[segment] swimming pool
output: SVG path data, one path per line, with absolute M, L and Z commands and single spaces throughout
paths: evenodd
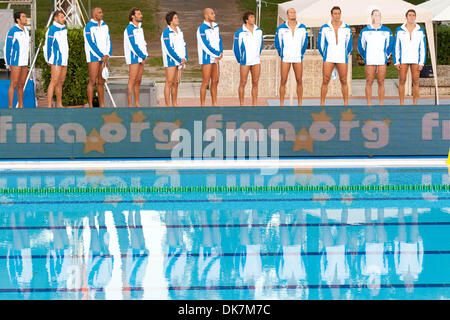
M 256 170 L 194 170 L 50 172 L 41 173 L 9 172 L 0 174 L 0 299 L 335 299 L 450 299 L 450 190 L 450 176 L 447 168 L 375 168 L 334 169 L 290 168 L 269 174 Z

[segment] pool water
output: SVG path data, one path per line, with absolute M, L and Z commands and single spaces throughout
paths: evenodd
M 0 174 L 0 189 L 5 190 L 9 188 L 132 187 L 152 186 L 162 188 L 157 192 L 134 192 L 15 193 L 0 192 L 0 299 L 311 299 L 450 299 L 450 191 L 413 190 L 377 191 L 366 188 L 372 185 L 450 185 L 450 177 L 447 168 L 292 169 L 268 175 L 257 170 L 171 171 L 7 173 Z M 318 191 L 275 191 L 253 190 L 178 192 L 163 188 L 182 186 L 319 186 Z M 363 186 L 360 191 L 329 191 L 324 186 Z

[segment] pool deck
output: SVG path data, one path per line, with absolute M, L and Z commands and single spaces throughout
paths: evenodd
M 305 168 L 360 168 L 371 167 L 394 168 L 398 167 L 429 168 L 443 168 L 448 167 L 450 172 L 450 165 L 445 164 L 447 160 L 445 157 L 423 158 L 418 157 L 412 158 L 361 158 L 337 159 L 333 158 L 325 159 L 320 158 L 316 159 L 307 158 L 303 159 L 268 159 L 226 160 L 213 159 L 199 160 L 167 159 L 163 160 L 159 159 L 152 160 L 146 159 L 106 160 L 102 159 L 98 160 L 22 160 L 15 161 L 7 160 L 0 161 L 0 172 L 17 171 L 88 171 L 111 170 L 171 170 L 188 169 L 192 170 L 227 169 L 267 169 L 268 173 L 277 169 L 290 168 L 300 169 Z

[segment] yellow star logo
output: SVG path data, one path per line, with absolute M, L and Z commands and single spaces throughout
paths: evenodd
M 114 111 L 114 112 L 108 115 L 102 115 L 103 118 L 105 123 L 122 123 L 123 121 L 119 116 L 118 118 L 116 111 Z
M 329 122 L 333 119 L 327 115 L 325 110 L 324 110 L 319 113 L 311 113 L 312 119 L 313 117 L 313 122 L 318 122 L 320 121 L 325 122 Z
M 314 140 L 304 126 L 297 134 L 295 140 L 294 145 L 294 149 L 292 150 L 297 151 L 302 150 L 304 149 L 310 152 L 313 152 L 313 146 Z
M 306 186 L 309 182 L 313 177 L 313 169 L 311 168 L 304 168 L 298 169 L 294 169 L 294 173 L 295 181 L 300 184 Z
M 92 151 L 96 151 L 100 153 L 104 153 L 104 149 L 103 145 L 105 144 L 105 140 L 103 140 L 97 130 L 94 128 L 86 138 L 86 140 L 84 150 L 84 154 L 86 154 Z
M 346 193 L 342 194 L 342 197 L 341 202 L 347 205 L 351 205 L 351 204 L 354 199 L 352 196 L 352 193 Z
M 141 123 L 147 118 L 143 113 L 142 111 L 139 111 L 132 114 L 132 122 L 137 122 Z
M 86 181 L 92 185 L 93 187 L 97 187 L 99 184 L 104 178 L 103 170 L 98 170 L 94 171 L 85 171 L 85 173 Z
M 314 194 L 313 197 L 312 201 L 315 201 L 320 203 L 321 205 L 325 205 L 326 201 L 330 199 L 330 196 L 326 193 L 317 193 L 319 194 Z
M 350 109 L 347 110 L 341 113 L 341 121 L 353 121 L 353 120 L 355 116 L 352 112 L 352 110 Z
M 106 195 L 105 198 L 104 203 L 114 205 L 112 206 L 117 207 L 118 203 L 120 203 L 122 201 L 122 197 L 119 195 Z
M 142 194 L 135 194 L 137 195 L 133 195 L 133 204 L 139 206 L 139 207 L 143 207 L 143 205 L 146 201 L 143 196 Z

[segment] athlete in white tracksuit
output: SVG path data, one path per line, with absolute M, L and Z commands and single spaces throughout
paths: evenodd
M 358 51 L 364 60 L 365 61 L 366 83 L 366 87 L 365 92 L 368 105 L 371 105 L 372 87 L 376 72 L 377 74 L 379 105 L 383 105 L 384 95 L 385 94 L 384 83 L 388 60 L 392 52 L 393 44 L 394 44 L 392 32 L 389 28 L 381 24 L 381 14 L 379 10 L 373 10 L 371 16 L 372 24 L 365 27 L 361 32 L 358 41 Z
M 166 22 L 168 23 L 168 27 L 164 30 L 161 36 L 161 45 L 164 65 L 166 72 L 166 81 L 164 91 L 166 106 L 177 106 L 177 101 L 178 85 L 181 81 L 182 69 L 185 68 L 186 61 L 188 61 L 187 48 L 183 33 L 179 26 L 180 23 L 178 14 L 174 11 L 170 11 L 166 16 Z
M 411 68 L 412 81 L 413 87 L 413 103 L 416 105 L 418 101 L 419 93 L 419 85 L 420 71 L 422 70 L 426 60 L 426 37 L 424 29 L 415 23 L 416 18 L 416 14 L 414 10 L 409 10 L 406 14 L 407 23 L 397 28 L 395 36 L 395 42 L 393 52 L 394 65 L 399 71 L 399 88 L 400 104 L 404 105 L 405 86 L 408 69 Z
M 260 58 L 263 42 L 263 32 L 255 23 L 255 16 L 253 12 L 246 12 L 243 17 L 244 24 L 234 35 L 233 51 L 237 61 L 240 65 L 240 82 L 238 92 L 241 107 L 244 105 L 244 94 L 249 72 L 252 74 L 252 105 L 257 106 L 258 86 L 261 69 Z
M 6 36 L 4 48 L 3 49 L 6 68 L 10 69 L 11 72 L 10 77 L 11 80 L 8 95 L 9 108 L 13 108 L 14 93 L 17 87 L 18 108 L 23 108 L 23 92 L 28 70 L 29 54 L 30 38 L 28 30 L 25 26 L 27 22 L 27 17 L 25 13 L 21 12 L 16 12 L 14 15 L 14 20 L 16 24 L 10 29 Z
M 280 92 L 280 105 L 284 105 L 285 88 L 291 66 L 292 66 L 296 78 L 297 86 L 298 106 L 302 105 L 303 85 L 302 87 L 303 57 L 308 45 L 308 32 L 306 26 L 297 21 L 296 13 L 295 9 L 291 8 L 287 10 L 288 21 L 278 26 L 275 36 L 275 46 L 281 59 L 281 69 Z
M 200 90 L 200 100 L 201 106 L 205 106 L 207 86 L 210 86 L 210 89 L 212 106 L 217 106 L 217 89 L 219 80 L 220 70 L 219 62 L 223 55 L 223 43 L 219 27 L 215 22 L 215 12 L 210 8 L 205 8 L 203 12 L 204 22 L 199 27 L 197 31 L 197 42 L 199 63 L 202 69 L 202 84 Z
M 339 7 L 334 7 L 331 11 L 332 20 L 321 27 L 318 37 L 317 47 L 323 58 L 323 81 L 321 91 L 321 105 L 324 105 L 329 82 L 332 76 L 333 71 L 335 68 L 334 75 L 338 71 L 341 84 L 341 87 L 344 100 L 344 105 L 348 105 L 348 86 L 347 82 L 348 64 L 348 58 L 352 51 L 352 32 L 350 26 L 341 21 L 341 11 Z
M 69 53 L 69 48 L 67 36 L 67 29 L 65 25 L 65 14 L 61 11 L 56 11 L 54 14 L 54 21 L 46 33 L 43 50 L 45 61 L 51 66 L 52 72 L 52 76 L 47 92 L 48 107 L 52 107 L 53 92 L 56 94 L 56 107 L 62 108 L 62 89 L 67 72 Z
M 145 40 L 143 28 L 141 27 L 143 19 L 142 13 L 139 9 L 133 8 L 129 14 L 129 24 L 124 31 L 124 51 L 126 63 L 129 65 L 129 79 L 127 89 L 127 98 L 129 107 L 140 107 L 140 103 L 139 99 L 140 95 L 140 86 L 144 69 L 144 65 L 148 58 L 147 44 Z M 134 97 L 134 106 L 133 103 L 133 95 Z
M 97 81 L 97 88 L 99 103 L 99 107 L 104 107 L 104 86 L 105 80 L 102 76 L 102 72 L 108 60 L 112 53 L 112 46 L 110 33 L 108 25 L 103 20 L 103 14 L 102 9 L 97 7 L 93 9 L 93 19 L 85 25 L 84 34 L 84 39 L 86 59 L 89 65 L 89 71 L 90 77 L 87 89 L 89 106 L 93 108 L 93 103 L 94 87 Z

